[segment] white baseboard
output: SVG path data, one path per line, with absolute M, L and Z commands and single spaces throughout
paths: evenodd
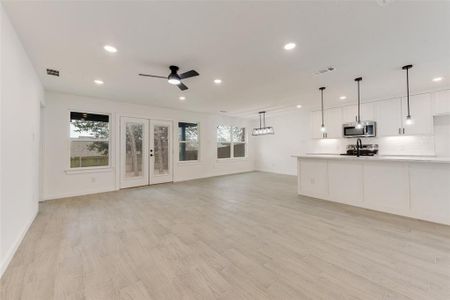
M 63 193 L 57 194 L 45 195 L 43 196 L 42 201 L 52 200 L 64 198 L 80 196 L 91 194 L 94 194 L 108 192 L 119 190 L 114 186 L 109 187 L 97 189 L 91 189 L 82 191 Z
M 264 172 L 278 174 L 282 175 L 286 175 L 297 176 L 297 173 L 295 172 L 285 172 L 277 170 L 269 169 L 259 168 L 255 171 Z
M 0 266 L 0 280 L 3 275 L 17 250 L 29 229 L 36 217 L 38 212 L 38 206 L 36 206 L 37 208 L 32 217 L 22 230 L 14 243 L 6 253 L 5 257 L 1 263 Z
M 257 170 L 251 169 L 247 170 L 235 171 L 226 172 L 222 172 L 214 174 L 208 174 L 200 176 L 191 177 L 187 178 L 178 178 L 173 180 L 173 182 L 182 182 L 195 180 L 200 179 L 210 178 L 224 176 L 229 175 L 233 175 L 237 174 L 253 172 Z

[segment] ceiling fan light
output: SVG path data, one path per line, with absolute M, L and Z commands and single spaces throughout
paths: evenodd
M 168 83 L 174 85 L 178 85 L 182 82 L 181 81 L 178 75 L 176 74 L 170 74 L 168 77 Z
M 168 83 L 174 85 L 178 85 L 182 82 L 180 80 L 173 78 L 169 79 L 168 78 Z

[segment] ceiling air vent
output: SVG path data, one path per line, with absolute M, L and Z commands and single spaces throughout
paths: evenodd
M 322 69 L 320 70 L 313 74 L 316 75 L 320 75 L 330 72 L 334 71 L 335 69 L 335 68 L 331 66 L 329 67 L 328 67 L 324 69 Z
M 52 69 L 48 69 L 46 70 L 48 75 L 53 76 L 55 76 L 59 77 L 59 71 L 57 70 Z

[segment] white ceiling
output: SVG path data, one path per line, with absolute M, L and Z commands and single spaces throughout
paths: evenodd
M 128 102 L 141 103 L 197 111 L 217 112 L 224 110 L 232 114 L 252 114 L 263 108 L 295 107 L 296 103 L 316 107 L 320 104 L 318 87 L 327 86 L 325 93 L 326 107 L 341 103 L 339 96 L 346 94 L 348 103 L 355 100 L 356 90 L 355 77 L 363 76 L 362 95 L 365 100 L 404 94 L 405 80 L 401 65 L 412 63 L 411 78 L 411 92 L 446 86 L 450 80 L 450 2 L 419 2 L 393 1 L 383 7 L 377 1 L 281 2 L 171 2 L 102 2 L 35 1 L 31 2 L 6 2 L 4 5 L 47 89 Z M 180 65 L 181 72 L 195 68 L 201 76 L 184 81 L 191 88 L 183 93 L 163 80 L 138 77 L 140 72 L 167 75 L 170 64 Z M 45 74 L 46 67 L 60 69 L 61 78 L 50 77 Z M 106 43 L 116 46 L 119 51 L 114 55 L 106 54 L 103 47 Z M 337 68 L 334 72 L 319 76 L 313 74 L 329 65 Z M 298 46 L 290 52 L 283 50 L 283 45 L 291 40 Z M 443 76 L 447 79 L 440 83 L 430 81 L 434 76 Z M 102 86 L 95 86 L 92 81 L 99 77 L 106 83 Z M 222 78 L 223 84 L 218 86 L 213 83 L 214 78 Z M 184 93 L 188 100 L 181 102 L 177 98 Z

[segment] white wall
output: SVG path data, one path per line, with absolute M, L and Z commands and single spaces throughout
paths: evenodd
M 254 137 L 255 142 L 256 164 L 257 170 L 278 173 L 296 175 L 296 159 L 290 156 L 296 154 L 305 153 L 308 146 L 308 142 L 310 138 L 310 115 L 308 111 L 301 109 L 295 109 L 292 111 L 272 115 L 269 113 L 266 117 L 266 122 L 267 126 L 274 126 L 275 135 L 267 135 Z M 259 127 L 259 120 L 253 126 L 254 127 Z
M 2 275 L 26 232 L 37 214 L 39 189 L 38 183 L 39 169 L 39 109 L 43 96 L 43 89 L 35 71 L 14 29 L 0 3 L 0 56 L 0 83 L 0 174 L 0 276 Z
M 46 92 L 46 106 L 44 110 L 44 125 L 43 136 L 44 140 L 43 199 L 52 199 L 92 193 L 116 190 L 119 186 L 119 141 L 117 137 L 120 116 L 139 117 L 153 119 L 173 120 L 175 130 L 178 121 L 200 122 L 200 162 L 177 162 L 178 145 L 174 142 L 174 181 L 179 181 L 255 170 L 252 138 L 249 139 L 249 153 L 246 159 L 223 161 L 216 161 L 216 127 L 220 124 L 251 126 L 249 120 L 228 117 L 217 115 L 161 108 L 143 105 L 139 105 L 53 92 Z M 108 113 L 112 115 L 112 143 L 111 156 L 112 168 L 105 171 L 72 173 L 66 172 L 69 166 L 70 145 L 69 136 L 69 110 L 91 112 Z M 182 104 L 188 106 L 188 102 Z
M 450 115 L 442 115 L 440 116 L 435 116 L 434 119 L 435 145 L 436 156 L 450 156 Z

